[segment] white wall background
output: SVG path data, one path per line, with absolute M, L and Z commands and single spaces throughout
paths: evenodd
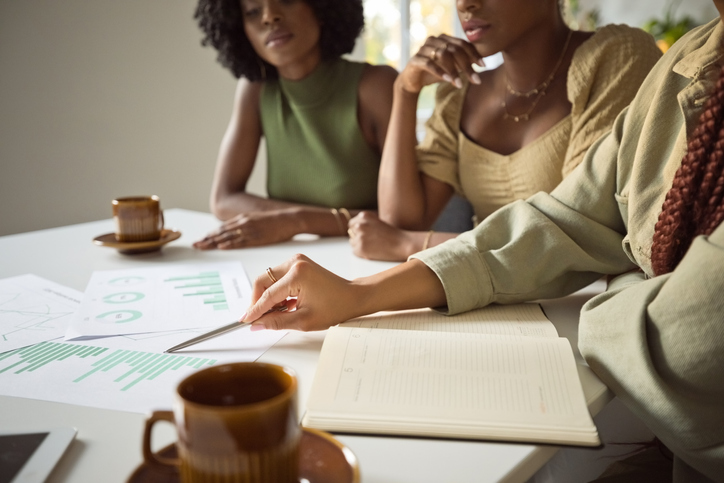
M 598 8 L 602 24 L 613 23 L 623 23 L 633 26 L 640 27 L 648 20 L 654 17 L 662 18 L 667 5 L 671 4 L 672 0 L 578 0 L 583 9 L 590 8 Z M 674 4 L 678 4 L 675 11 L 677 15 L 688 15 L 700 23 L 704 23 L 719 15 L 711 0 L 673 0 Z
M 110 200 L 121 195 L 158 194 L 163 206 L 208 211 L 208 198 L 218 146 L 230 115 L 235 79 L 215 62 L 215 51 L 200 46 L 201 35 L 192 18 L 195 0 L 0 0 L 0 236 L 9 234 L 111 217 Z M 597 0 L 603 21 L 636 25 L 663 10 L 666 0 Z M 687 0 L 678 12 L 691 14 L 702 22 L 717 15 L 709 0 Z M 263 193 L 264 170 L 255 172 L 249 186 L 253 192 Z M 585 7 L 595 0 L 581 0 Z
M 0 235 L 111 217 L 110 200 L 121 195 L 158 194 L 164 207 L 177 207 L 208 211 L 208 198 L 218 146 L 230 115 L 235 83 L 232 75 L 216 64 L 214 50 L 200 47 L 201 34 L 192 18 L 195 0 L 0 0 Z

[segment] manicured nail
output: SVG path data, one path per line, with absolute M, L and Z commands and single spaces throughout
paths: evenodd
M 239 319 L 240 322 L 244 322 L 244 320 L 246 317 L 248 312 L 245 312 Z
M 449 83 L 454 84 L 454 79 L 448 74 L 444 74 L 443 77 L 444 80 Z
M 255 332 L 253 331 L 258 331 L 265 330 L 265 326 L 262 324 L 252 324 L 250 327 L 250 331 Z
M 478 74 L 476 73 L 472 73 L 470 76 L 470 80 L 475 84 L 481 84 L 481 80 Z
M 463 86 L 462 80 L 460 78 L 456 78 L 454 81 L 454 85 L 458 88 L 462 88 Z

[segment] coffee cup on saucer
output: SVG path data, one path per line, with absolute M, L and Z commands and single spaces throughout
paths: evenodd
M 189 376 L 179 383 L 175 393 L 174 411 L 155 411 L 146 421 L 143 438 L 143 452 L 145 464 L 158 469 L 177 470 L 183 483 L 194 483 L 212 481 L 220 483 L 249 482 L 299 483 L 299 446 L 302 432 L 297 413 L 297 378 L 291 369 L 271 364 L 252 362 L 240 362 L 208 367 Z M 159 421 L 169 421 L 175 425 L 178 433 L 177 458 L 169 458 L 151 451 L 151 437 L 153 425 Z
M 115 226 L 115 238 L 117 242 L 129 243 L 155 241 L 160 239 L 164 224 L 163 212 L 160 208 L 159 196 L 137 196 L 116 198 L 112 201 L 113 215 Z

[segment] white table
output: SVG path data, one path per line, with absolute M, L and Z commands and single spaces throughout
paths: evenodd
M 303 253 L 339 275 L 348 278 L 371 274 L 393 266 L 389 263 L 367 261 L 354 256 L 345 238 L 304 238 L 270 247 L 228 251 L 197 251 L 190 246 L 219 223 L 209 214 L 173 209 L 165 212 L 167 226 L 180 230 L 184 235 L 156 253 L 131 256 L 120 255 L 113 249 L 92 245 L 91 240 L 96 236 L 113 231 L 112 220 L 107 220 L 4 237 L 0 237 L 0 278 L 32 273 L 83 292 L 92 271 L 125 268 L 152 263 L 174 263 L 241 260 L 251 279 L 296 253 Z M 514 444 L 406 438 L 343 435 L 337 437 L 359 457 L 363 483 L 525 481 L 556 453 L 557 447 Z M 75 426 L 79 435 L 50 478 L 49 482 L 123 482 L 142 461 L 141 448 L 144 415 L 12 397 L 0 397 L 0 427 L 4 430 L 28 430 L 52 426 Z M 261 361 L 291 366 L 298 373 L 300 415 L 304 410 L 325 332 L 308 333 L 292 332 L 261 357 Z M 568 337 L 575 349 L 577 341 L 578 312 L 585 301 L 604 287 L 596 284 L 567 298 L 541 303 L 562 336 Z M 576 348 L 581 380 L 591 414 L 596 415 L 611 398 L 610 392 L 582 362 Z M 175 440 L 174 429 L 162 426 L 155 433 L 155 446 L 160 447 Z

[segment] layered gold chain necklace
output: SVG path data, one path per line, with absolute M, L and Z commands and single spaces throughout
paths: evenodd
M 548 77 L 540 84 L 533 89 L 526 92 L 517 91 L 511 86 L 506 72 L 505 80 L 506 84 L 506 92 L 501 103 L 504 111 L 503 116 L 504 120 L 510 119 L 515 122 L 526 121 L 530 120 L 530 115 L 533 111 L 541 99 L 546 93 L 548 88 L 555 77 L 567 50 L 573 31 L 569 30 L 567 37 L 560 55 L 554 67 Z M 524 97 L 529 99 L 535 95 L 529 109 L 524 114 L 514 115 L 509 113 L 506 98 L 508 93 L 517 97 Z

